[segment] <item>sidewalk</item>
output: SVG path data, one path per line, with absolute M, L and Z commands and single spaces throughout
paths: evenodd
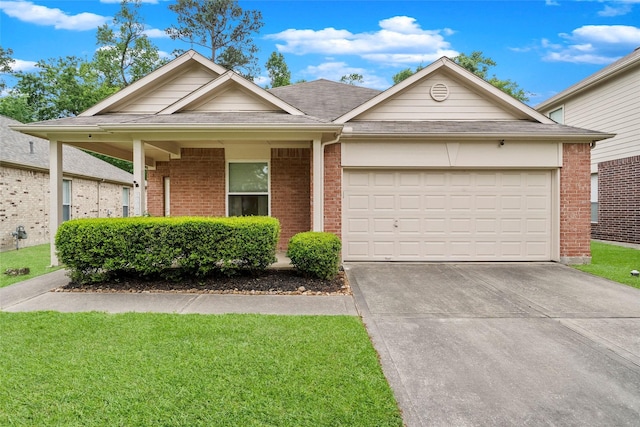
M 352 296 L 256 295 L 235 295 L 176 293 L 99 293 L 51 292 L 51 290 L 65 285 L 69 280 L 63 269 L 0 289 L 0 311 L 12 312 L 35 311 L 81 312 L 88 311 L 98 311 L 112 313 L 135 312 L 151 312 L 189 314 L 197 313 L 204 314 L 247 313 L 285 315 L 358 315 Z

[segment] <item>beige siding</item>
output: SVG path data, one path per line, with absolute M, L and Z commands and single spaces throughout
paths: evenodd
M 379 105 L 357 117 L 355 120 L 455 120 L 507 120 L 520 119 L 496 104 L 492 103 L 457 80 L 443 72 L 437 72 L 427 78 Z M 431 86 L 439 83 L 443 83 L 449 87 L 449 97 L 441 102 L 435 101 L 430 94 Z
M 191 68 L 177 76 L 147 91 L 141 95 L 123 105 L 116 108 L 116 112 L 133 113 L 156 113 L 177 101 L 211 81 L 218 76 L 209 70 L 201 66 Z
M 635 67 L 635 69 L 594 88 L 582 93 L 564 103 L 565 124 L 573 126 L 618 134 L 614 138 L 599 142 L 592 152 L 592 171 L 596 171 L 597 163 L 617 159 L 640 155 L 640 67 Z
M 218 111 L 276 111 L 279 109 L 274 106 L 266 103 L 257 97 L 246 93 L 238 88 L 230 88 L 217 94 L 213 97 L 202 103 L 192 108 L 192 110 L 205 112 Z

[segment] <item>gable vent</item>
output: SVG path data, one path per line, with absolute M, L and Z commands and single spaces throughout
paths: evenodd
M 447 85 L 443 83 L 437 83 L 432 86 L 430 90 L 430 94 L 432 98 L 436 101 L 441 102 L 447 99 L 449 95 L 449 89 Z

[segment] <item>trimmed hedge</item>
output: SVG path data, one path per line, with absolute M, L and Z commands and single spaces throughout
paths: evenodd
M 295 235 L 289 240 L 287 254 L 296 269 L 305 275 L 328 280 L 336 277 L 339 271 L 341 254 L 341 241 L 337 236 L 331 233 L 323 232 L 303 232 Z
M 80 283 L 105 281 L 122 274 L 135 274 L 141 276 L 158 276 L 168 278 L 178 278 L 188 275 L 202 277 L 213 273 L 236 274 L 243 270 L 256 271 L 264 269 L 276 260 L 275 254 L 281 226 L 277 219 L 268 217 L 236 217 L 224 218 L 202 217 L 183 217 L 167 218 L 135 217 L 131 218 L 97 219 L 78 219 L 65 222 L 60 226 L 56 235 L 56 245 L 59 259 L 71 272 L 71 279 Z

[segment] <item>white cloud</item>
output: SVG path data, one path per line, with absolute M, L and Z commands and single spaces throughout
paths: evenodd
M 76 31 L 93 30 L 111 20 L 111 18 L 87 12 L 74 15 L 70 15 L 57 8 L 50 8 L 43 6 L 37 5 L 29 1 L 2 1 L 0 4 L 0 9 L 9 16 L 20 20 L 24 22 L 45 26 L 52 26 L 57 29 L 72 30 Z
M 345 29 L 326 28 L 321 30 L 299 29 L 288 29 L 279 33 L 267 35 L 267 39 L 285 42 L 276 44 L 280 52 L 301 55 L 307 54 L 338 55 L 356 55 L 374 62 L 381 62 L 393 65 L 405 65 L 412 56 L 416 59 L 415 63 L 434 60 L 444 55 L 457 55 L 458 53 L 450 48 L 450 43 L 445 40 L 444 36 L 448 36 L 454 33 L 452 29 L 426 30 L 422 29 L 415 18 L 404 16 L 397 16 L 379 21 L 380 30 L 372 32 L 353 33 Z
M 632 11 L 632 7 L 630 4 L 623 4 L 614 6 L 605 5 L 604 9 L 598 12 L 598 15 L 604 17 L 612 17 L 625 15 Z
M 29 72 L 33 71 L 37 68 L 36 66 L 37 62 L 33 61 L 29 61 L 17 59 L 14 59 L 14 61 L 11 65 L 12 70 L 15 72 Z
M 560 6 L 560 3 L 558 1 L 554 0 L 545 0 L 545 4 L 548 6 Z
M 123 1 L 121 0 L 100 0 L 100 3 L 111 4 L 119 4 Z M 141 3 L 156 4 L 160 3 L 159 2 L 158 0 L 141 0 Z M 161 0 L 164 1 L 169 1 L 167 0 Z
M 168 38 L 169 38 L 169 35 L 164 30 L 153 28 L 148 28 L 143 31 L 143 32 L 147 37 L 155 39 Z
M 545 52 L 542 58 L 547 61 L 597 64 L 607 64 L 629 53 L 640 44 L 640 28 L 632 26 L 620 25 L 586 25 L 573 30 L 570 34 L 564 33 L 559 34 L 565 43 L 552 43 L 546 39 L 541 40 L 541 47 Z

